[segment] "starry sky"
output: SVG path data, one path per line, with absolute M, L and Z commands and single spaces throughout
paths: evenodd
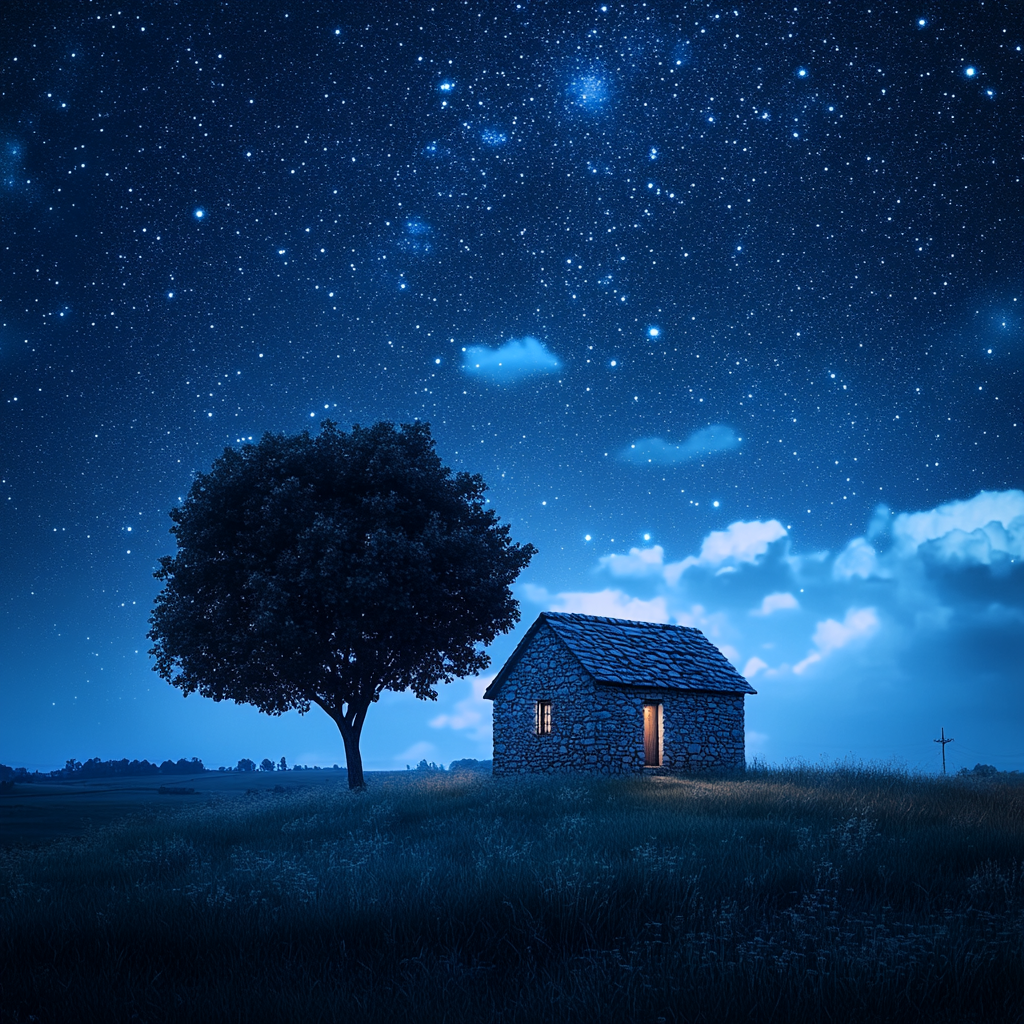
M 146 633 L 157 557 L 173 550 L 167 513 L 225 446 L 317 425 L 429 420 L 445 463 L 482 474 L 514 538 L 541 550 L 517 587 L 524 622 L 492 648 L 496 669 L 540 609 L 569 609 L 700 625 L 759 689 L 748 701 L 748 756 L 890 758 L 935 770 L 939 727 L 958 740 L 946 750 L 954 763 L 1024 767 L 1024 521 L 1020 146 L 1022 35 L 1014 4 L 971 1 L 957 4 L 413 3 L 325 5 L 93 3 L 7 3 L 0 18 L 0 622 L 0 762 L 50 769 L 70 757 L 201 757 L 210 765 L 246 757 L 343 764 L 340 737 L 322 714 L 269 719 L 250 709 L 182 697 L 151 672 Z M 369 716 L 363 746 L 368 769 L 488 754 L 490 714 L 478 679 L 451 685 L 433 705 L 390 694 Z

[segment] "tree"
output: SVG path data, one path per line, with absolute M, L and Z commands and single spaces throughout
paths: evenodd
M 274 771 L 276 767 L 273 761 L 268 758 L 264 758 L 260 764 L 260 770 L 266 772 L 270 772 Z
M 450 472 L 437 457 L 428 424 L 356 426 L 347 434 L 326 420 L 318 436 L 265 434 L 258 444 L 225 450 L 208 474 L 198 474 L 183 505 L 171 511 L 178 554 L 162 558 L 156 578 L 165 582 L 150 619 L 156 672 L 183 692 L 252 704 L 271 716 L 317 704 L 336 722 L 345 746 L 350 788 L 364 786 L 359 740 L 368 709 L 385 690 L 411 690 L 420 699 L 437 699 L 436 685 L 486 669 L 491 660 L 480 647 L 512 628 L 520 616 L 509 586 L 536 552 L 532 545 L 516 545 L 484 499 L 485 484 L 478 475 Z
M 244 758 L 239 760 L 235 770 L 241 772 L 248 772 L 256 770 L 256 765 L 254 761 L 250 759 Z

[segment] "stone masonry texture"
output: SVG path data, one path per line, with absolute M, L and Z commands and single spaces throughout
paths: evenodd
M 545 621 L 493 699 L 494 774 L 577 772 L 616 775 L 649 772 L 715 772 L 744 769 L 744 693 L 690 692 L 652 688 L 613 686 L 597 682 Z M 662 766 L 658 769 L 644 767 L 643 730 L 643 705 L 649 701 L 662 704 Z M 535 730 L 535 707 L 538 700 L 552 701 L 552 734 L 538 737 Z

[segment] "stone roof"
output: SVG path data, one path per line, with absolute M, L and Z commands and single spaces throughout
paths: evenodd
M 546 623 L 596 681 L 608 685 L 708 692 L 757 693 L 712 643 L 697 628 L 577 614 L 542 612 L 484 693 L 485 698 L 493 699 L 528 647 L 539 628 Z

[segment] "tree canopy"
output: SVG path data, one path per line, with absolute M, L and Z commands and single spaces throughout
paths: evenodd
M 183 692 L 251 704 L 272 715 L 317 704 L 337 723 L 345 744 L 350 787 L 363 786 L 359 738 L 368 708 L 384 690 L 412 690 L 419 699 L 437 699 L 436 685 L 486 669 L 490 660 L 482 646 L 513 627 L 520 615 L 510 585 L 536 552 L 532 545 L 515 544 L 484 498 L 485 484 L 479 475 L 451 472 L 438 458 L 428 424 L 378 424 L 346 433 L 325 420 L 318 436 L 265 434 L 259 443 L 226 449 L 209 473 L 197 475 L 183 504 L 170 512 L 178 554 L 161 558 L 156 578 L 164 582 L 150 619 L 156 672 Z

